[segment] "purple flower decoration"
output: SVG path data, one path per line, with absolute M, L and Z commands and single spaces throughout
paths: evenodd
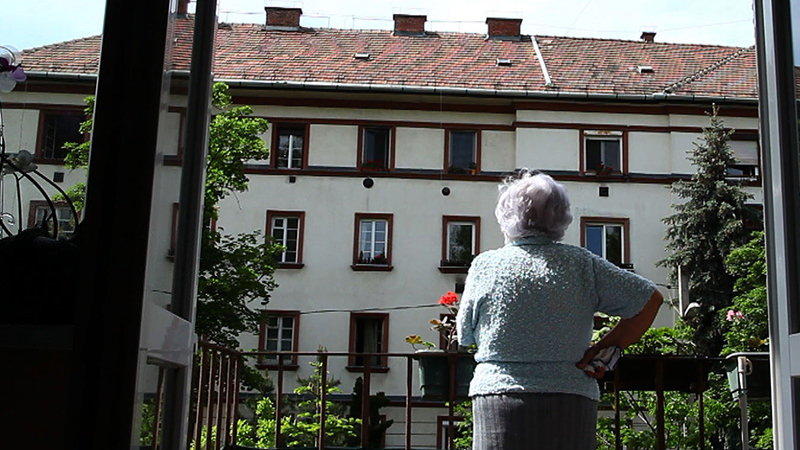
M 0 45 L 0 92 L 8 93 L 15 87 L 17 82 L 21 82 L 26 80 L 26 75 L 20 64 L 15 64 L 19 58 L 19 52 L 13 47 Z

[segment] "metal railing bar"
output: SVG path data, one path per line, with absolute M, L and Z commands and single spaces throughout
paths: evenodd
M 323 352 L 320 352 L 321 365 L 321 369 L 320 373 L 321 377 L 320 382 L 320 421 L 318 443 L 319 450 L 325 450 L 325 438 L 326 432 L 325 427 L 327 407 L 326 403 L 327 397 L 327 354 Z
M 361 415 L 362 422 L 361 427 L 361 442 L 362 448 L 367 448 L 369 445 L 369 423 L 370 409 L 369 409 L 371 385 L 371 368 L 373 360 L 372 356 L 364 357 L 363 372 L 364 376 L 362 384 Z
M 232 422 L 231 443 L 234 447 L 237 445 L 238 435 L 238 418 L 239 416 L 238 411 L 239 405 L 238 401 L 239 397 L 239 391 L 241 380 L 242 361 L 241 358 L 234 359 L 234 365 L 235 369 L 234 374 L 234 384 L 233 407 Z
M 206 408 L 206 440 L 204 448 L 208 449 L 211 441 L 212 419 L 214 387 L 216 376 L 217 355 L 213 352 L 210 352 L 210 362 L 208 378 L 208 384 Z M 201 444 L 201 440 L 198 440 L 196 447 L 200 448 Z
M 156 450 L 159 446 L 160 419 L 164 388 L 164 383 L 165 367 L 159 367 L 158 374 L 157 389 L 154 408 L 153 427 L 153 435 L 152 450 Z
M 215 412 L 216 418 L 215 422 L 216 432 L 214 442 L 214 450 L 220 450 L 221 446 L 221 442 L 225 437 L 222 431 L 223 425 L 223 409 L 225 405 L 223 399 L 225 395 L 224 391 L 226 387 L 225 383 L 228 361 L 227 355 L 219 353 L 219 360 L 218 373 L 216 381 L 216 387 L 217 401 L 215 407 Z
M 282 418 L 281 416 L 283 407 L 282 396 L 284 380 L 283 379 L 284 373 L 282 356 L 278 356 L 278 376 L 275 407 L 275 418 L 276 422 L 275 431 L 274 444 L 276 448 L 280 447 L 282 443 L 281 440 L 281 426 Z
M 411 450 L 411 434 L 412 404 L 412 396 L 413 384 L 412 380 L 413 372 L 413 359 L 410 355 L 406 357 L 407 364 L 406 379 L 406 396 L 405 417 L 406 421 L 405 426 L 405 450 Z
M 207 382 L 207 373 L 206 366 L 209 362 L 209 349 L 203 348 L 200 353 L 199 379 L 198 383 L 196 407 L 195 418 L 195 447 L 200 448 L 202 430 L 203 404 L 203 396 L 205 385 Z

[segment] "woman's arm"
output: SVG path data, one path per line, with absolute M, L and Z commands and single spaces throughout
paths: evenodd
M 663 295 L 655 289 L 649 300 L 638 314 L 628 319 L 623 319 L 609 332 L 605 335 L 595 344 L 586 350 L 582 359 L 575 365 L 582 370 L 597 354 L 602 349 L 608 347 L 618 346 L 624 349 L 638 340 L 647 330 L 651 325 L 655 318 L 663 301 Z M 595 378 L 600 378 L 605 374 L 605 369 L 600 368 L 597 372 L 586 374 Z

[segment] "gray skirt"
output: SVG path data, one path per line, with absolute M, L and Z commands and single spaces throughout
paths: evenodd
M 472 398 L 474 428 L 473 429 L 473 450 L 529 450 L 534 449 L 557 450 L 580 450 L 596 448 L 596 438 L 597 402 L 581 395 L 555 393 L 519 393 L 476 396 Z

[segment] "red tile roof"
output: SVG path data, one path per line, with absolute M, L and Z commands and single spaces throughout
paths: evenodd
M 664 92 L 680 95 L 755 99 L 757 94 L 755 52 L 752 48 L 545 36 L 535 37 L 551 81 L 548 85 L 531 36 L 523 36 L 517 41 L 487 39 L 483 34 L 430 32 L 423 36 L 393 35 L 392 31 L 320 29 L 301 28 L 297 31 L 266 30 L 261 24 L 220 24 L 216 39 L 215 74 L 217 79 L 300 83 L 443 88 L 583 94 L 649 95 Z M 92 74 L 97 72 L 100 37 L 94 36 L 23 51 L 22 63 L 28 73 L 43 72 Z M 176 23 L 176 46 L 173 53 L 173 69 L 189 70 L 193 21 L 191 16 Z M 510 59 L 511 66 L 497 66 L 497 59 Z M 639 73 L 638 66 L 651 66 L 652 73 Z M 354 53 L 369 53 L 369 59 L 355 59 Z

